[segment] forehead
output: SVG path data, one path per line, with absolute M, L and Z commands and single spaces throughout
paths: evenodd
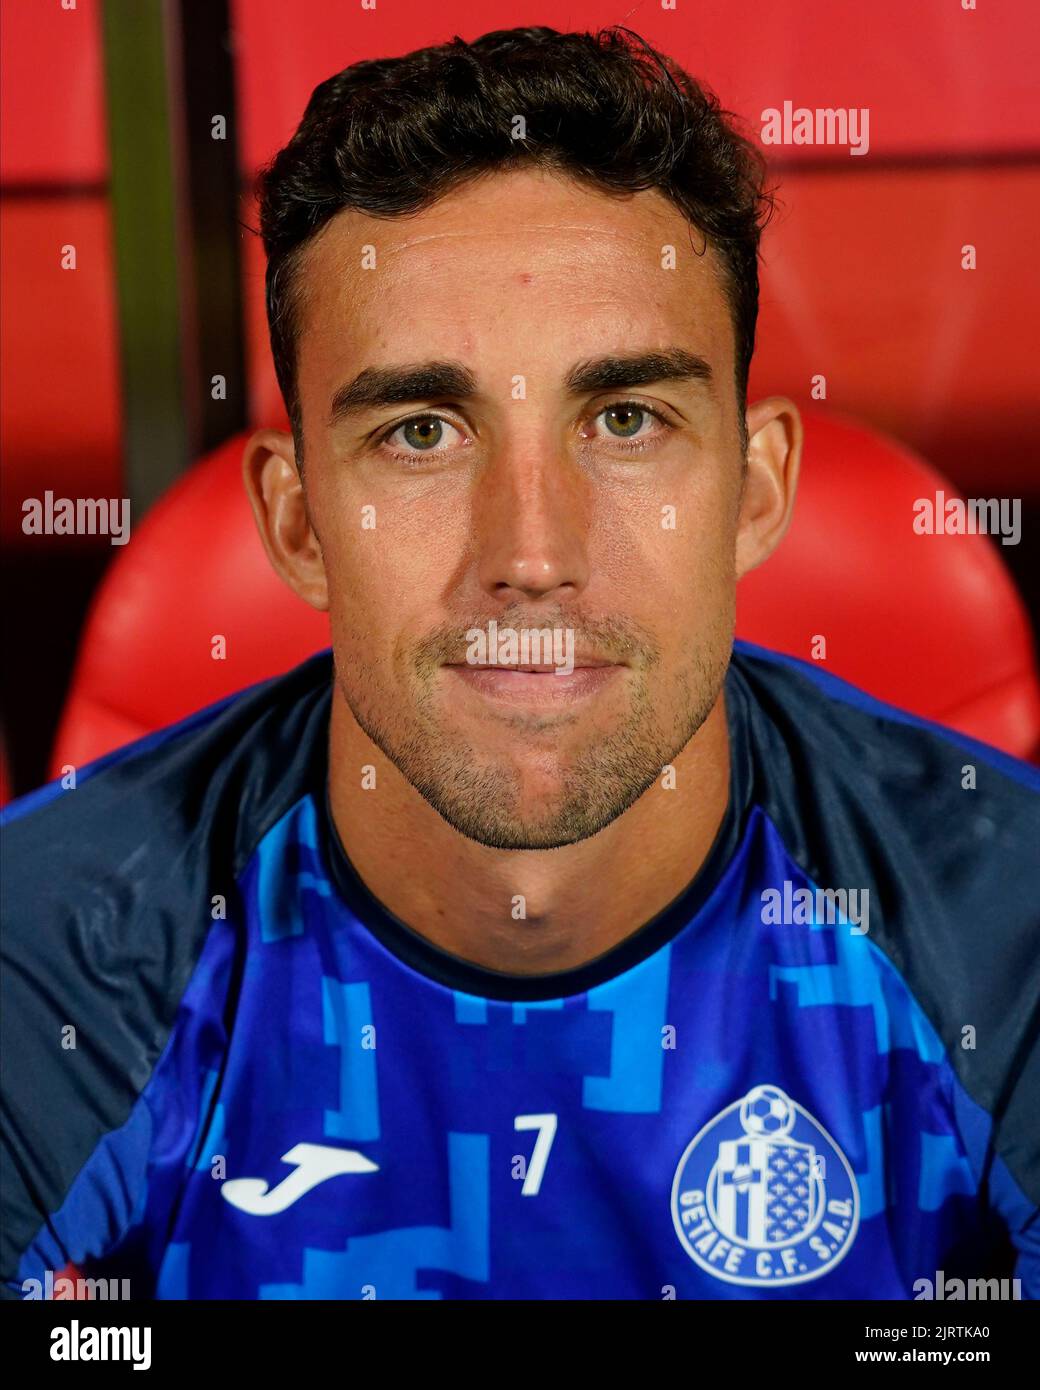
M 720 257 L 671 202 L 656 190 L 616 196 L 558 174 L 537 170 L 518 170 L 481 177 L 456 189 L 417 214 L 383 219 L 348 209 L 336 215 L 307 246 L 298 268 L 298 365 L 299 381 L 369 359 L 443 352 L 458 355 L 537 345 L 543 357 L 555 347 L 571 356 L 675 342 L 677 333 L 723 373 L 732 361 L 732 331 Z

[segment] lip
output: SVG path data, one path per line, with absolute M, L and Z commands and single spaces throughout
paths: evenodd
M 507 703 L 541 706 L 567 704 L 590 698 L 604 689 L 627 668 L 616 664 L 590 660 L 585 664 L 576 663 L 572 672 L 559 675 L 555 666 L 520 665 L 508 666 L 448 664 L 443 668 L 470 689 L 486 698 Z

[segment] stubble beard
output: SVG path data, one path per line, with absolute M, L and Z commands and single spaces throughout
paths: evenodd
M 639 668 L 629 667 L 625 678 L 632 685 L 628 711 L 620 726 L 608 735 L 593 734 L 573 759 L 558 766 L 558 791 L 541 815 L 521 815 L 524 779 L 520 769 L 488 756 L 475 741 L 449 727 L 435 710 L 434 670 L 424 669 L 419 674 L 415 716 L 405 725 L 378 717 L 378 699 L 364 699 L 362 689 L 351 688 L 337 668 L 337 681 L 345 701 L 359 727 L 438 814 L 457 832 L 488 848 L 513 850 L 541 850 L 565 847 L 597 834 L 632 806 L 679 755 L 710 715 L 723 685 L 732 644 L 719 633 L 675 674 L 675 717 L 661 721 L 653 695 L 660 678 L 654 664 Z M 517 720 L 517 740 L 531 735 L 544 748 L 546 736 L 527 716 Z

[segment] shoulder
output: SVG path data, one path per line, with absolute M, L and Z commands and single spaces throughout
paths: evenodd
M 76 770 L 73 778 L 54 781 L 10 804 L 0 815 L 0 830 L 12 873 L 5 885 L 14 897 L 30 892 L 36 906 L 56 895 L 80 891 L 92 881 L 107 881 L 122 869 L 139 877 L 179 878 L 185 865 L 171 874 L 170 856 L 182 856 L 186 844 L 213 858 L 207 849 L 216 838 L 235 872 L 255 843 L 294 798 L 319 754 L 332 679 L 331 654 L 323 652 L 282 675 L 237 693 Z
M 228 890 L 257 843 L 300 794 L 323 760 L 331 677 L 331 655 L 323 653 L 286 674 L 254 686 L 78 770 L 73 784 L 52 783 L 7 807 L 0 819 L 5 868 L 2 887 L 3 951 L 25 958 L 73 952 L 83 962 L 98 958 L 143 968 L 162 954 L 164 971 L 176 980 L 178 958 L 188 959 L 197 948 L 197 922 L 213 894 Z M 158 931 L 169 938 L 159 953 L 153 939 Z
M 992 978 L 995 954 L 1016 967 L 1036 954 L 1034 933 L 1040 924 L 1040 773 L 1032 767 L 982 743 L 877 700 L 857 688 L 790 658 L 738 643 L 729 688 L 742 707 L 743 748 L 754 799 L 766 811 L 795 861 L 822 888 L 846 886 L 871 889 L 871 933 L 902 968 L 928 943 L 939 953 L 934 970 L 944 988 L 950 986 L 944 959 L 987 967 L 983 975 Z
M 103 1137 L 124 1125 L 170 1036 L 182 1000 L 213 924 L 212 900 L 218 894 L 233 902 L 238 874 L 255 847 L 323 766 L 332 669 L 330 654 L 323 653 L 282 676 L 247 690 L 78 770 L 74 787 L 53 783 L 5 808 L 0 827 L 5 872 L 2 878 L 2 945 L 4 1102 L 11 1124 L 2 1147 L 4 1202 L 3 1277 L 11 1278 L 17 1253 L 62 1201 L 77 1173 Z
M 1040 1007 L 1040 773 L 994 748 L 890 706 L 804 662 L 738 643 L 727 690 L 741 706 L 742 744 L 754 800 L 771 819 L 789 856 L 820 887 L 869 891 L 869 941 L 886 956 L 933 1025 L 965 1091 L 990 1117 L 998 1147 L 1022 1187 L 1040 1201 L 1040 1145 L 1034 1093 L 1040 1078 L 1037 1036 Z
M 919 887 L 926 882 L 941 896 L 959 893 L 969 878 L 978 885 L 973 896 L 1012 889 L 1003 876 L 1011 866 L 1037 883 L 1036 845 L 1040 839 L 1040 770 L 983 743 L 881 701 L 806 662 L 739 642 L 734 651 L 733 680 L 746 710 L 746 731 L 757 774 L 756 787 L 794 838 L 826 859 L 828 848 L 848 863 L 863 842 L 885 837 L 888 859 L 898 879 L 900 864 Z

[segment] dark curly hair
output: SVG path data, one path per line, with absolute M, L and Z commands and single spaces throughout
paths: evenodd
M 267 255 L 266 304 L 274 366 L 302 460 L 302 428 L 296 378 L 300 256 L 307 243 L 335 214 L 348 207 L 388 219 L 420 210 L 468 180 L 489 171 L 534 166 L 560 171 L 604 191 L 634 192 L 654 188 L 669 198 L 721 257 L 736 339 L 736 389 L 744 405 L 758 309 L 758 246 L 773 200 L 764 187 L 764 159 L 710 92 L 630 30 L 615 26 L 595 33 L 561 33 L 544 26 L 491 31 L 470 44 L 459 38 L 397 58 L 357 62 L 315 87 L 293 139 L 257 174 L 261 234 Z M 517 115 L 526 121 L 525 139 L 512 138 Z

